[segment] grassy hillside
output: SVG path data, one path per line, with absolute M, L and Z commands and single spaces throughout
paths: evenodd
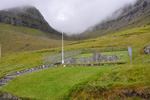
M 49 39 L 46 35 L 46 34 L 41 31 L 34 29 L 22 27 L 12 26 L 13 25 L 4 24 L 0 23 L 0 43 L 2 46 L 2 54 L 3 56 L 7 54 L 21 52 L 26 51 L 39 50 L 44 49 L 53 48 L 61 46 L 61 40 L 56 40 L 56 36 L 52 37 L 54 36 L 50 37 L 55 39 Z M 72 42 L 71 41 L 66 41 L 63 43 L 67 44 Z
M 61 39 L 61 36 L 56 35 L 52 34 L 47 35 L 47 34 L 42 31 L 36 29 L 30 28 L 19 26 L 15 26 L 8 24 L 0 23 L 0 30 L 7 31 L 8 32 L 21 33 L 22 34 L 23 33 L 29 35 L 40 37 L 46 38 L 57 39 Z
M 65 45 L 65 50 L 72 50 L 86 48 L 106 47 L 113 46 L 128 45 L 132 47 L 133 55 L 133 61 L 123 65 L 115 66 L 83 67 L 63 68 L 59 67 L 57 68 L 53 68 L 30 74 L 19 77 L 16 78 L 7 85 L 0 89 L 0 91 L 11 93 L 18 96 L 23 97 L 27 97 L 37 99 L 54 100 L 62 98 L 66 100 L 67 99 L 71 99 L 69 100 L 76 99 L 74 100 L 85 99 L 90 100 L 94 99 L 107 100 L 113 99 L 122 100 L 140 100 L 145 98 L 150 99 L 149 95 L 150 93 L 150 73 L 149 75 L 150 67 L 150 56 L 145 54 L 143 50 L 150 42 L 150 26 L 143 26 L 136 28 L 132 29 L 118 33 L 101 37 L 99 38 L 82 41 L 75 42 L 66 46 Z M 61 51 L 61 48 L 53 48 L 51 49 L 21 53 L 19 54 L 10 55 L 3 58 L 4 60 L 0 62 L 0 66 L 1 78 L 5 74 L 19 70 L 37 66 L 42 64 L 42 54 L 45 52 L 52 52 Z
M 148 13 L 145 14 L 143 14 L 143 15 L 132 20 L 128 20 L 130 21 L 120 23 L 114 22 L 113 25 L 106 29 L 100 30 L 96 30 L 91 32 L 85 33 L 80 35 L 80 38 L 85 39 L 91 38 L 95 38 L 106 35 L 111 34 L 117 33 L 120 32 L 131 29 L 140 27 L 146 25 L 144 26 L 150 25 L 150 19 L 149 21 L 150 17 L 149 18 L 150 14 Z

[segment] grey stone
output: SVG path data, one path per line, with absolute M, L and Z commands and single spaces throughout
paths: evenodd
M 100 51 L 96 50 L 94 50 L 93 57 L 93 62 L 95 62 L 99 61 L 99 60 L 101 56 Z
M 150 56 L 150 46 L 147 46 L 144 50 L 146 54 L 149 54 Z
M 12 96 L 9 92 L 7 95 L 7 98 L 12 98 Z

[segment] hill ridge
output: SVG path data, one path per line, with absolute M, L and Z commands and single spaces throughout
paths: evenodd
M 116 19 L 110 19 L 106 20 L 101 23 L 97 24 L 98 25 L 93 26 L 80 35 L 83 39 L 94 38 L 109 34 L 118 32 L 123 31 L 129 29 L 130 29 L 144 25 L 150 25 L 150 1 L 148 0 L 137 0 L 135 4 L 133 5 L 128 5 L 121 9 L 116 12 L 118 12 L 122 10 L 122 14 L 121 12 L 120 16 L 116 17 Z
M 14 8 L 6 9 L 0 11 L 0 23 L 4 23 L 13 25 L 17 26 L 21 26 L 31 28 L 37 29 L 42 31 L 46 33 L 48 34 L 46 35 L 52 34 L 61 35 L 61 34 L 52 28 L 47 22 L 42 15 L 38 9 L 32 6 L 26 6 L 22 7 L 18 7 Z

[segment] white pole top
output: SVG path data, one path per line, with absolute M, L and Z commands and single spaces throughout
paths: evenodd
M 63 43 L 63 25 L 62 27 L 62 64 L 64 64 L 64 56 Z

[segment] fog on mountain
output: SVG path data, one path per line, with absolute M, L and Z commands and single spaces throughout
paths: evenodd
M 132 4 L 137 0 L 93 0 L 95 1 L 87 0 L 66 0 L 62 2 L 61 0 L 43 0 L 42 2 L 39 0 L 0 0 L 0 9 L 4 9 L 9 8 L 20 6 L 29 5 L 35 6 L 41 12 L 44 17 L 53 28 L 59 31 L 61 31 L 61 26 L 64 26 L 64 31 L 69 34 L 76 34 L 81 33 L 88 29 L 90 27 L 104 20 L 108 17 L 109 17 L 116 11 L 127 4 Z

